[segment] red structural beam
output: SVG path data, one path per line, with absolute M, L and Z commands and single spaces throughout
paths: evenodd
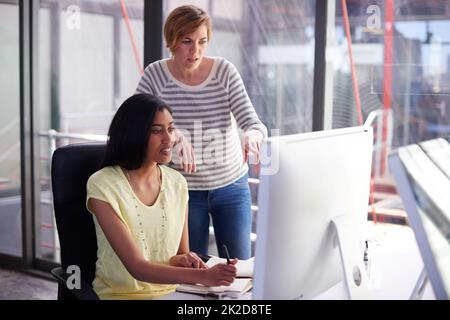
M 348 50 L 350 62 L 353 90 L 358 119 L 358 124 L 361 125 L 363 124 L 363 120 L 359 92 L 359 87 L 356 73 L 356 69 L 355 64 L 353 60 L 352 45 L 352 41 L 351 37 L 349 20 L 348 15 L 346 0 L 341 0 L 342 9 L 343 15 L 343 19 L 346 37 L 348 46 Z
M 393 33 L 394 15 L 393 0 L 385 0 L 385 22 L 384 45 L 383 90 L 383 105 L 385 112 L 383 113 L 382 136 L 381 165 L 380 163 L 381 174 L 385 173 L 386 166 L 387 150 L 388 119 L 388 113 L 392 106 L 392 77 L 393 55 Z
M 140 57 L 139 51 L 137 47 L 137 43 L 135 37 L 130 21 L 125 4 L 125 0 L 120 0 L 122 14 L 126 24 L 128 32 L 131 42 L 135 59 L 138 69 L 141 75 L 143 74 L 143 70 L 142 61 Z

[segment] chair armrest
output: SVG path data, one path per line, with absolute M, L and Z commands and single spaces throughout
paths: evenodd
M 60 289 L 65 290 L 71 293 L 76 299 L 81 300 L 99 300 L 98 296 L 93 289 L 88 283 L 81 279 L 80 278 L 81 289 L 69 289 L 67 286 L 67 281 L 70 275 L 66 271 L 63 267 L 56 267 L 51 270 L 51 273 L 55 279 L 57 279 Z

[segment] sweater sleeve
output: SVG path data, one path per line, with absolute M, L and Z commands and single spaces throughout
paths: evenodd
M 152 73 L 152 69 L 150 65 L 144 70 L 144 72 L 139 81 L 136 89 L 135 94 L 145 93 L 155 95 L 156 93 L 154 88 L 153 81 L 154 76 Z
M 246 132 L 255 129 L 261 132 L 267 138 L 267 129 L 259 118 L 247 93 L 241 77 L 235 66 L 228 61 L 228 69 L 227 85 L 230 108 L 233 115 L 234 116 L 239 127 Z

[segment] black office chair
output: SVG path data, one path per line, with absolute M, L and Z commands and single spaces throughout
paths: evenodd
M 58 281 L 58 300 L 70 300 L 79 299 L 99 300 L 91 285 L 95 275 L 95 266 L 97 259 L 97 244 L 94 224 L 92 214 L 86 210 L 86 184 L 89 176 L 101 168 L 106 149 L 106 143 L 85 143 L 69 145 L 59 148 L 53 154 L 51 173 L 52 181 L 53 198 L 55 215 L 61 250 L 61 267 L 55 268 L 50 272 Z M 67 280 L 72 274 L 65 272 L 70 265 L 75 265 L 79 267 L 81 272 L 81 289 L 68 289 Z

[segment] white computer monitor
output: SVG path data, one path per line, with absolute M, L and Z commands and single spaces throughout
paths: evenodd
M 263 155 L 259 189 L 253 299 L 313 299 L 340 281 L 345 280 L 350 298 L 366 299 L 370 297 L 366 286 L 367 279 L 363 262 L 363 252 L 368 213 L 368 205 L 372 157 L 373 135 L 372 128 L 363 126 L 269 138 L 262 150 Z
M 431 140 L 425 141 L 419 143 L 420 148 L 425 152 L 430 160 L 450 179 L 450 143 L 446 139 L 442 138 L 439 138 Z
M 389 161 L 391 173 L 395 180 L 397 189 L 408 215 L 408 221 L 413 230 L 424 264 L 425 270 L 437 299 L 450 299 L 450 183 L 448 172 L 448 163 L 450 159 L 450 154 L 447 143 L 441 139 L 438 139 L 402 147 L 389 155 Z

